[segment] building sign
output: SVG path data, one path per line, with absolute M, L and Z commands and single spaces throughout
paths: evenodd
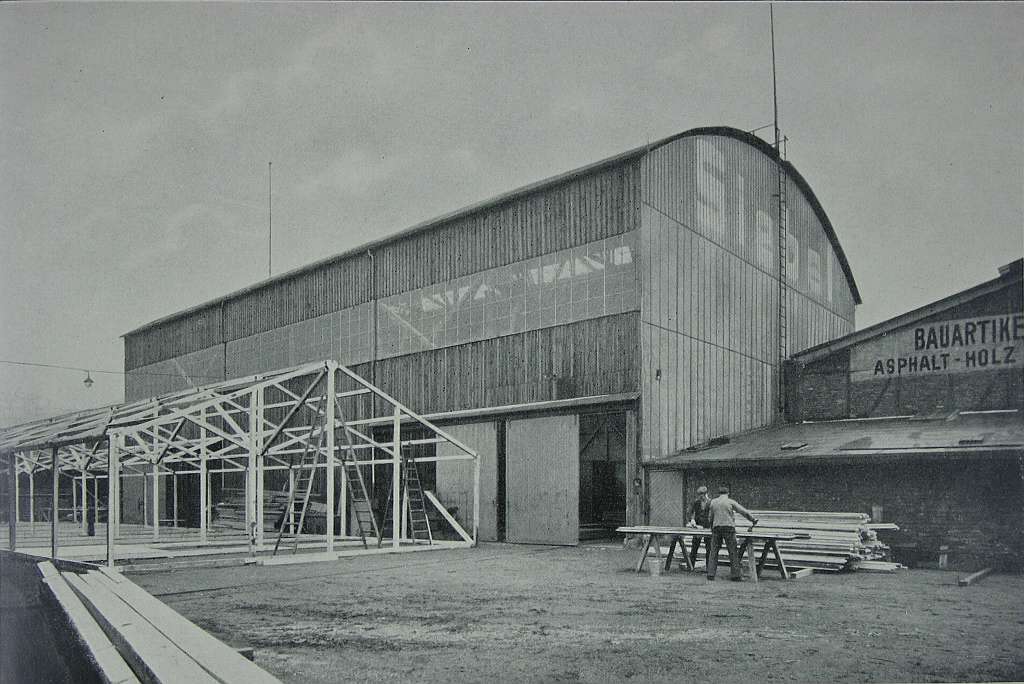
M 1017 313 L 928 323 L 897 330 L 852 349 L 850 363 L 851 378 L 856 382 L 898 376 L 915 376 L 1024 368 L 1024 313 Z

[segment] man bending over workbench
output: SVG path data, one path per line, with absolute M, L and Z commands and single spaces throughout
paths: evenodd
M 742 573 L 738 556 L 734 513 L 739 513 L 750 521 L 754 526 L 758 522 L 745 508 L 729 497 L 729 488 L 724 486 L 719 488 L 717 497 L 711 500 L 709 507 L 712 534 L 707 562 L 707 581 L 714 581 L 716 575 L 719 551 L 724 541 L 728 551 L 730 564 L 730 581 L 742 581 Z

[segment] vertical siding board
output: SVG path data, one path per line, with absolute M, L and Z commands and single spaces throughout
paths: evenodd
M 775 163 L 758 150 L 729 138 L 713 138 L 710 146 L 690 137 L 649 152 L 638 165 L 640 204 L 646 207 L 640 217 L 647 239 L 642 247 L 642 319 L 662 328 L 657 334 L 644 332 L 644 342 L 657 346 L 641 366 L 647 374 L 661 369 L 663 380 L 671 380 L 676 387 L 667 394 L 654 390 L 659 406 L 650 406 L 645 393 L 645 421 L 659 426 L 651 431 L 652 438 L 676 448 L 721 434 L 756 426 L 771 418 L 772 377 L 777 371 L 777 268 L 773 259 L 763 262 L 756 216 L 762 206 L 776 220 L 774 208 Z M 836 333 L 831 310 L 825 298 L 826 278 L 834 277 L 832 252 L 808 202 L 787 178 L 791 231 L 797 240 L 800 266 L 790 297 L 791 351 L 823 341 Z M 710 203 L 697 201 L 697 176 L 711 161 L 716 148 L 723 156 L 724 206 L 713 212 Z M 821 253 L 820 289 L 809 290 L 807 247 Z M 835 302 L 847 293 L 832 281 Z M 776 254 L 777 240 L 769 229 L 769 251 Z M 662 438 L 666 423 L 672 432 Z

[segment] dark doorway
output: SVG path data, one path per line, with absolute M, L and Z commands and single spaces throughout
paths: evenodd
M 580 540 L 607 538 L 613 537 L 615 528 L 626 523 L 626 413 L 580 414 L 580 485 L 579 508 Z

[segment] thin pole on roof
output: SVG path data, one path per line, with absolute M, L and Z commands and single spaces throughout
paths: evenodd
M 788 258 L 787 253 L 788 229 L 786 222 L 786 210 L 783 192 L 783 182 L 782 153 L 780 139 L 777 87 L 777 75 L 773 3 L 769 3 L 772 68 L 773 109 L 774 146 L 776 155 L 778 222 L 779 227 L 778 234 L 778 273 L 779 277 L 777 321 L 778 325 L 779 365 L 776 375 L 776 415 L 781 417 L 785 411 L 784 386 L 782 376 L 782 366 L 788 350 L 787 292 L 786 287 L 787 274 L 786 270 Z
M 268 160 L 268 279 L 272 274 L 272 162 Z
M 777 152 L 780 152 L 780 138 L 778 108 L 776 66 L 775 34 L 774 29 L 773 2 L 769 4 L 770 16 L 770 24 L 771 44 L 772 66 L 773 107 L 774 145 Z

